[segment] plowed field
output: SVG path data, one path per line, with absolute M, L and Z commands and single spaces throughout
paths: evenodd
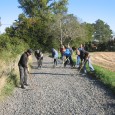
M 95 53 L 91 53 L 91 57 L 92 63 L 100 66 L 112 71 L 115 72 L 115 52 L 93 52 Z

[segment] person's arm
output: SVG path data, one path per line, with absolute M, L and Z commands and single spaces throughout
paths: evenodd
M 80 55 L 80 52 L 77 48 L 77 55 Z
M 55 52 L 52 52 L 52 56 L 54 59 L 55 53 Z
M 88 52 L 85 52 L 85 59 L 88 60 L 90 56 Z

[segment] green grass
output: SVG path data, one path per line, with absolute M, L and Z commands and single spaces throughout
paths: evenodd
M 98 79 L 107 86 L 111 88 L 115 94 L 115 72 L 113 72 L 102 67 L 95 65 L 93 65 L 95 70 L 95 72 L 93 73 L 90 72 L 88 67 L 87 65 L 88 74 L 92 75 L 92 77 L 96 77 Z
M 16 76 L 18 75 L 16 75 L 12 72 L 7 76 L 9 77 L 5 80 L 7 81 L 1 92 L 0 99 L 2 99 L 12 94 L 13 91 L 16 86 L 18 86 L 19 80 L 20 79 Z

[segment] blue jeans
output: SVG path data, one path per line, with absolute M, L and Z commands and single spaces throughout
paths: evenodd
M 88 61 L 88 65 L 90 69 L 90 71 L 94 71 L 94 69 L 91 63 L 91 62 L 90 58 L 86 60 L 83 67 L 84 73 L 87 73 L 86 66 L 86 65 Z
M 79 55 L 77 55 L 77 56 L 76 64 L 79 68 L 81 60 Z

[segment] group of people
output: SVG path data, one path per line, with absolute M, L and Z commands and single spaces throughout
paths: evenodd
M 84 73 L 86 74 L 87 73 L 86 66 L 87 62 L 90 69 L 90 71 L 92 71 L 93 73 L 94 69 L 94 68 L 91 63 L 90 56 L 88 50 L 87 52 L 85 48 L 82 43 L 80 46 L 80 47 L 72 49 L 74 48 L 71 48 L 68 44 L 67 46 L 61 45 L 60 49 L 61 57 L 62 61 L 63 59 L 64 66 L 65 68 L 68 63 L 69 63 L 71 67 L 74 67 L 74 65 L 75 67 L 74 62 L 72 58 L 73 50 L 76 50 L 76 56 L 77 54 L 76 60 L 76 67 L 79 69 L 83 68 Z M 58 54 L 58 50 L 57 52 L 53 47 L 52 52 L 52 57 L 54 57 L 54 65 L 57 65 Z
M 82 68 L 85 74 L 87 73 L 86 66 L 87 62 L 88 63 L 90 70 L 91 71 L 92 71 L 93 73 L 94 69 L 91 63 L 89 52 L 85 50 L 85 48 L 81 43 L 80 47 L 76 48 L 76 67 L 79 69 L 81 69 Z M 30 49 L 29 49 L 21 55 L 18 65 L 19 67 L 20 76 L 20 80 L 21 88 L 25 89 L 23 88 L 25 88 L 24 85 L 28 86 L 27 82 L 27 78 L 29 71 L 28 72 L 28 67 L 27 65 L 29 56 L 31 55 L 33 51 Z M 75 50 L 68 45 L 67 46 L 61 45 L 60 49 L 61 57 L 64 67 L 66 67 L 67 64 L 70 64 L 71 67 L 74 67 L 74 65 L 75 67 L 74 62 L 72 58 L 73 50 Z M 34 54 L 37 60 L 38 66 L 38 68 L 41 68 L 42 66 L 43 59 L 43 55 L 42 51 L 38 50 L 35 50 Z M 58 51 L 56 49 L 52 48 L 51 50 L 53 59 L 54 59 L 54 67 L 56 67 L 58 63 L 58 56 L 59 58 Z
M 74 63 L 72 59 L 72 52 L 73 52 L 72 48 L 70 48 L 69 44 L 66 48 L 63 44 L 62 47 L 60 49 L 61 54 L 61 58 L 63 61 L 64 66 L 65 68 L 68 63 L 72 66 L 70 67 L 73 67 Z M 52 56 L 54 59 L 54 67 L 56 67 L 58 62 L 58 56 L 59 58 L 58 51 L 56 49 L 52 48 Z

